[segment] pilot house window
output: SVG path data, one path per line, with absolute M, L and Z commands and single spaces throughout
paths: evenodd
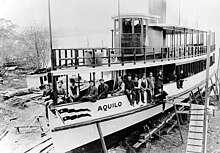
M 132 33 L 132 19 L 123 19 L 122 25 L 123 29 L 122 27 L 123 33 Z
M 139 19 L 134 19 L 134 33 L 141 33 L 141 20 Z

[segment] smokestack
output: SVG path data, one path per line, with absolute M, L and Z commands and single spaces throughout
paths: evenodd
M 149 13 L 153 15 L 157 15 L 160 16 L 159 23 L 166 23 L 166 0 L 149 0 Z

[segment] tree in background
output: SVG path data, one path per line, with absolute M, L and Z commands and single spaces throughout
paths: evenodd
M 50 59 L 50 44 L 48 28 L 47 30 L 45 27 L 37 26 L 32 26 L 28 28 L 27 28 L 21 32 L 19 40 L 20 47 L 22 47 L 23 52 L 22 56 L 25 57 L 24 62 L 30 66 L 33 67 L 39 68 L 43 68 L 47 67 Z
M 10 61 L 13 56 L 13 49 L 14 43 L 15 43 L 17 38 L 17 34 L 16 30 L 18 27 L 18 26 L 14 24 L 9 20 L 5 20 L 7 19 L 0 18 L 0 66 L 1 66 L 5 63 Z
M 50 60 L 50 47 L 49 32 L 47 28 L 40 26 L 32 26 L 28 27 L 23 30 L 18 32 L 17 30 L 18 26 L 14 24 L 9 20 L 4 19 L 0 19 L 0 66 L 1 66 L 6 63 L 10 62 L 14 62 L 18 63 L 22 67 L 35 69 L 36 68 L 45 68 L 47 67 Z

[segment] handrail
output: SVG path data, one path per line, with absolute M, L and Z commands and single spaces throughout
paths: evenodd
M 94 67 L 102 65 L 108 65 L 109 67 L 113 64 L 119 64 L 123 65 L 126 63 L 132 63 L 136 64 L 137 61 L 143 61 L 145 64 L 147 60 L 153 60 L 155 63 L 155 60 L 172 60 L 188 58 L 199 56 L 201 56 L 207 53 L 207 46 L 200 46 L 202 45 L 195 46 L 189 45 L 191 46 L 182 46 L 176 47 L 178 46 L 168 47 L 159 48 L 143 47 L 133 47 L 111 48 L 85 48 L 63 49 L 52 49 L 52 67 L 55 69 L 62 67 L 75 67 L 75 68 L 83 66 L 90 66 Z M 211 45 L 211 52 L 215 51 L 215 45 Z

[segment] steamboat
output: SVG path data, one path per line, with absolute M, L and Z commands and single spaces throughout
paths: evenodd
M 211 80 L 216 77 L 217 67 L 215 60 L 218 54 L 215 50 L 215 34 L 209 31 L 176 25 L 167 24 L 162 20 L 160 15 L 146 14 L 119 14 L 112 17 L 114 25 L 113 34 L 113 46 L 108 48 L 51 48 L 51 62 L 52 70 L 49 74 L 48 81 L 52 83 L 54 95 L 53 103 L 49 108 L 49 123 L 52 135 L 52 139 L 56 152 L 102 152 L 103 147 L 108 149 L 124 136 L 142 124 L 146 120 L 158 114 L 163 113 L 162 104 L 148 102 L 143 105 L 138 104 L 131 105 L 126 95 L 124 94 L 114 96 L 110 92 L 115 89 L 118 80 L 118 76 L 122 76 L 123 79 L 125 75 L 137 76 L 139 79 L 144 72 L 148 75 L 151 71 L 155 77 L 161 69 L 163 72 L 163 90 L 167 92 L 169 98 L 188 93 L 192 89 L 199 89 L 205 86 L 205 74 L 207 59 L 207 51 L 210 51 L 210 64 L 209 66 L 210 72 L 209 76 Z M 74 77 L 79 95 L 79 99 L 84 96 L 91 80 L 94 82 L 95 86 L 99 86 L 99 79 L 103 79 L 108 86 L 108 93 L 107 98 L 97 99 L 95 102 L 89 101 L 70 100 L 70 79 Z M 184 72 L 184 82 L 182 88 L 177 87 L 177 83 L 169 77 L 175 71 L 177 75 L 182 71 Z M 62 79 L 66 92 L 65 100 L 60 100 L 57 90 L 57 81 Z M 166 103 L 165 107 L 165 111 L 173 107 L 171 103 Z

